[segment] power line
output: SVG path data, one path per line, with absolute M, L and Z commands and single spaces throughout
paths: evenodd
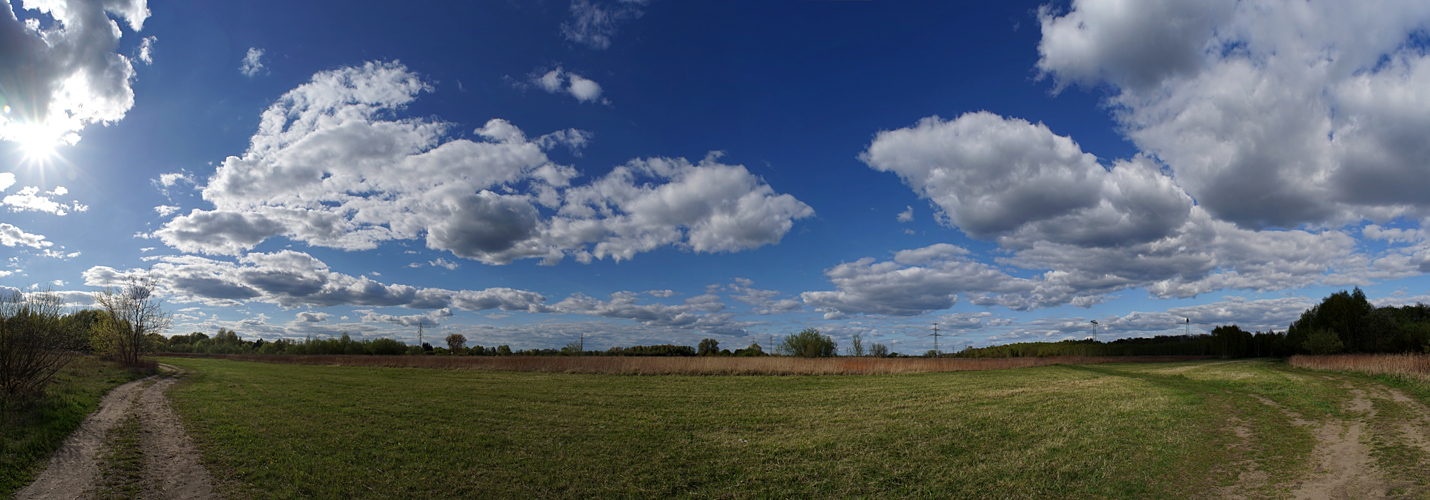
M 935 353 L 935 357 L 939 356 L 938 341 L 938 337 L 941 335 L 938 330 L 938 323 L 933 323 L 933 334 L 930 336 L 934 337 L 935 347 L 934 351 Z

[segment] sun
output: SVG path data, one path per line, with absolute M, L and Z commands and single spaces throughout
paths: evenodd
M 12 122 L 6 138 L 17 143 L 22 156 L 27 160 L 35 161 L 48 159 L 56 155 L 56 147 L 62 143 L 61 138 L 63 134 L 51 127 L 41 124 L 16 124 Z

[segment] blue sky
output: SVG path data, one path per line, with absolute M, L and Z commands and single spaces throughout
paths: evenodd
M 1430 60 L 1425 53 L 1430 4 L 1395 1 L 1365 12 L 1355 2 L 1217 1 L 932 2 L 565 0 L 408 4 L 47 0 L 11 2 L 0 22 L 0 88 L 8 108 L 0 121 L 0 287 L 56 290 L 81 307 L 95 288 L 144 271 L 158 278 L 178 333 L 232 328 L 248 339 L 350 334 L 415 341 L 419 322 L 436 336 L 462 332 L 472 344 L 556 348 L 584 334 L 595 348 L 717 339 L 734 348 L 814 326 L 845 344 L 853 333 L 910 354 L 932 349 L 931 326 L 948 333 L 940 347 L 1087 337 L 1097 319 L 1102 339 L 1171 333 L 1235 323 L 1252 330 L 1283 329 L 1303 310 L 1337 289 L 1360 285 L 1377 305 L 1427 301 L 1430 242 L 1423 230 L 1430 194 L 1422 187 L 1430 157 Z

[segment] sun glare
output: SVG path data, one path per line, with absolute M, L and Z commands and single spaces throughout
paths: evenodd
M 9 139 L 18 143 L 20 152 L 26 160 L 42 160 L 47 159 L 55 155 L 55 149 L 61 142 L 62 134 L 50 127 L 39 124 L 25 124 L 11 127 Z

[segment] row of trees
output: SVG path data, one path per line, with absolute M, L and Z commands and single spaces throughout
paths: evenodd
M 1350 292 L 1342 291 L 1327 297 L 1319 304 L 1305 311 L 1289 328 L 1286 335 L 1286 342 L 1297 348 L 1297 352 L 1313 354 L 1329 354 L 1341 352 L 1366 353 L 1430 352 L 1430 306 L 1420 303 L 1399 307 L 1387 306 L 1377 308 L 1370 303 L 1358 287 Z
M 603 351 L 585 351 L 579 342 L 574 342 L 561 349 L 514 350 L 507 345 L 488 347 L 477 345 L 468 347 L 466 337 L 460 334 L 448 335 L 445 339 L 446 347 L 434 347 L 426 343 L 421 346 L 409 346 L 392 339 L 355 340 L 345 333 L 339 338 L 317 339 L 310 337 L 301 340 L 244 340 L 234 331 L 222 328 L 213 336 L 200 332 L 166 338 L 156 335 L 149 337 L 148 341 L 153 350 L 161 352 L 212 354 L 387 355 L 424 355 L 501 356 L 521 355 L 540 356 L 567 355 L 608 356 L 769 356 L 758 342 L 735 350 L 721 349 L 717 339 L 704 339 L 695 347 L 669 344 L 648 346 L 612 347 Z M 784 339 L 776 348 L 778 355 L 805 357 L 828 357 L 837 355 L 837 342 L 815 329 L 807 329 Z M 888 349 L 881 344 L 873 344 L 866 350 L 857 334 L 847 354 L 858 356 L 890 356 Z

